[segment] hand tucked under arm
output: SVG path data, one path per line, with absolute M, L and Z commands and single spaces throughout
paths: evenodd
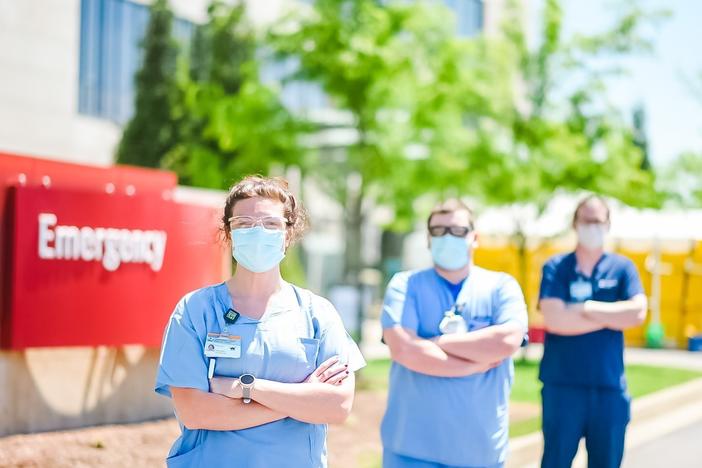
M 643 294 L 639 294 L 626 301 L 606 302 L 595 301 L 589 300 L 582 304 L 578 304 L 578 310 L 581 310 L 583 315 L 603 325 L 604 327 L 617 330 L 622 330 L 640 325 L 645 321 L 647 310 L 647 297 Z
M 384 339 L 390 349 L 393 360 L 413 371 L 433 376 L 444 377 L 461 377 L 484 372 L 494 367 L 494 363 L 478 363 L 449 355 L 437 343 L 416 336 L 412 331 L 405 329 L 400 326 L 395 326 L 384 331 Z
M 336 423 L 343 423 L 347 418 L 352 408 L 355 386 L 354 373 L 350 374 L 339 386 L 316 382 L 295 384 L 291 383 L 283 383 L 262 379 L 257 380 L 251 392 L 252 399 L 261 404 L 274 410 L 287 412 L 290 417 L 301 421 L 315 424 Z
M 316 423 L 328 423 L 343 422 L 350 412 L 354 392 L 353 373 L 349 372 L 348 366 L 340 362 L 337 355 L 324 362 L 301 383 L 285 383 L 275 382 L 263 379 L 257 379 L 251 392 L 252 400 L 257 401 L 266 407 L 276 410 L 288 416 L 305 422 Z M 217 377 L 210 379 L 211 392 L 224 396 L 237 401 L 242 398 L 242 387 L 238 379 L 226 377 Z M 351 379 L 351 384 L 346 383 Z
M 478 363 L 490 363 L 502 360 L 512 355 L 521 345 L 525 332 L 522 326 L 513 320 L 503 324 L 489 326 L 473 332 L 442 335 L 432 340 L 440 346 L 442 350 L 451 355 Z
M 570 336 L 584 334 L 603 329 L 605 325 L 585 315 L 582 310 L 582 304 L 575 304 L 568 306 L 560 299 L 552 298 L 540 299 L 539 308 L 544 317 L 544 326 L 547 331 L 554 334 Z

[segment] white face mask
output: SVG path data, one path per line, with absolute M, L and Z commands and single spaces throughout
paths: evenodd
M 578 243 L 589 250 L 595 250 L 603 248 L 607 232 L 607 226 L 604 224 L 577 224 L 576 229 L 578 239 Z

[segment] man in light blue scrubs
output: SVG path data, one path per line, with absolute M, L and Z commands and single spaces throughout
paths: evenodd
M 523 343 L 527 329 L 527 312 L 522 292 L 517 282 L 509 275 L 476 267 L 472 261 L 472 250 L 477 245 L 471 209 L 459 200 L 453 199 L 438 205 L 428 218 L 429 244 L 434 264 L 433 268 L 398 273 L 391 280 L 386 293 L 382 314 L 383 338 L 390 348 L 392 360 L 387 408 L 381 427 L 384 467 L 500 467 L 506 461 L 508 444 L 509 396 L 514 374 L 511 356 Z

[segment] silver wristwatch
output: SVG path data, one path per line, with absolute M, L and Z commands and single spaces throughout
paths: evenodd
M 247 404 L 251 402 L 251 389 L 253 388 L 256 378 L 251 374 L 242 374 L 239 378 L 240 383 L 242 387 L 243 403 Z

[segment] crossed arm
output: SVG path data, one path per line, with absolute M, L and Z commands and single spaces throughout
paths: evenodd
M 219 394 L 206 392 L 192 388 L 170 387 L 176 412 L 180 421 L 189 429 L 204 429 L 221 431 L 238 430 L 257 426 L 285 418 L 285 414 L 276 411 L 254 401 L 245 405 L 241 399 L 233 399 Z
M 384 330 L 384 339 L 390 350 L 392 359 L 405 367 L 416 372 L 439 377 L 461 377 L 484 372 L 495 366 L 496 362 L 507 356 L 496 355 L 481 362 L 459 355 L 454 355 L 453 351 L 444 349 L 444 345 L 440 343 L 443 336 L 438 339 L 431 340 L 420 338 L 412 331 L 397 325 Z M 452 335 L 464 337 L 472 333 L 458 335 Z M 454 344 L 446 346 L 454 349 Z
M 567 304 L 562 300 L 553 298 L 543 299 L 539 302 L 539 308 L 544 316 L 544 322 L 546 330 L 552 333 L 563 335 L 579 335 L 607 328 L 615 330 L 621 330 L 640 325 L 645 320 L 647 309 L 647 300 L 645 294 L 639 294 L 628 300 L 612 302 L 604 302 L 587 300 L 583 303 Z
M 524 327 L 516 321 L 509 321 L 502 324 L 494 325 L 464 334 L 457 334 L 441 335 L 433 340 L 442 350 L 451 355 L 478 363 L 495 363 L 509 357 L 517 351 L 521 345 L 525 332 Z
M 351 410 L 354 394 L 354 374 L 346 371 L 345 367 L 328 361 L 322 364 L 305 383 L 282 383 L 258 378 L 251 393 L 252 401 L 248 404 L 243 403 L 240 386 L 238 379 L 218 377 L 211 380 L 211 393 L 192 388 L 171 387 L 174 405 L 180 421 L 189 429 L 202 429 L 223 431 L 244 429 L 261 425 L 289 417 L 305 422 L 317 424 L 328 423 L 341 423 L 347 418 Z

